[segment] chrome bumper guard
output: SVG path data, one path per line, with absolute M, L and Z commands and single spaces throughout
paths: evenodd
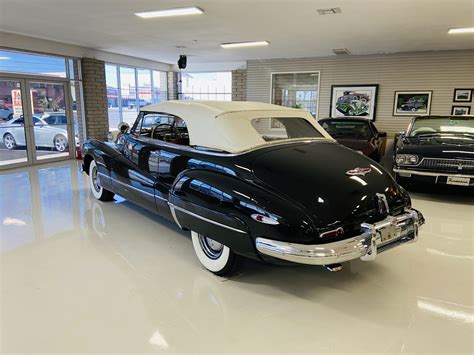
M 315 265 L 328 265 L 347 261 L 359 258 L 365 261 L 369 261 L 375 259 L 378 253 L 382 252 L 402 244 L 414 242 L 417 240 L 418 236 L 419 227 L 424 224 L 424 217 L 420 212 L 414 209 L 406 209 L 404 214 L 393 216 L 389 216 L 383 220 L 372 224 L 366 223 L 361 224 L 361 234 L 351 238 L 331 243 L 311 245 L 298 244 L 272 240 L 265 238 L 256 238 L 256 247 L 259 252 L 266 255 L 296 263 Z

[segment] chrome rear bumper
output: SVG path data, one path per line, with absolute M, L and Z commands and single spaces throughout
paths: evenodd
M 404 243 L 413 242 L 417 240 L 419 227 L 424 224 L 424 217 L 420 212 L 414 209 L 406 209 L 405 213 L 397 216 L 389 216 L 383 220 L 372 224 L 365 223 L 361 224 L 361 234 L 351 238 L 331 243 L 311 245 L 298 244 L 272 240 L 265 238 L 256 238 L 256 248 L 260 253 L 291 262 L 314 265 L 328 265 L 347 261 L 359 258 L 366 261 L 373 260 L 379 253 Z

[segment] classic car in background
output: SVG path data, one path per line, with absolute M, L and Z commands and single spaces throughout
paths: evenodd
M 394 151 L 394 170 L 398 181 L 402 182 L 414 181 L 467 186 L 474 186 L 474 116 L 422 116 L 413 119 L 406 133 L 403 132 L 397 141 Z
M 67 130 L 65 125 L 52 125 L 47 123 L 48 115 L 44 118 L 40 115 L 33 115 L 33 119 L 35 140 L 35 145 L 38 147 L 52 148 L 59 152 L 63 152 L 67 150 L 69 145 L 68 140 Z M 17 148 L 19 146 L 26 146 L 24 122 L 24 117 L 20 115 L 20 117 L 12 119 L 0 126 L 0 136 L 6 148 L 10 150 Z M 80 144 L 76 136 L 75 139 L 75 145 L 77 146 Z
M 387 136 L 386 132 L 379 132 L 373 123 L 367 119 L 349 118 L 326 118 L 319 120 L 319 123 L 337 142 L 354 150 L 358 151 L 376 161 L 379 162 L 384 154 L 384 140 Z
M 365 94 L 350 91 L 348 92 L 344 92 L 344 95 L 338 98 L 336 104 L 336 109 L 345 115 L 352 116 L 361 116 L 366 112 L 368 108 L 369 96 Z
M 173 221 L 183 230 L 190 231 L 195 252 L 199 261 L 210 271 L 222 276 L 235 271 L 242 256 L 270 262 L 291 262 L 324 266 L 333 272 L 342 269 L 340 263 L 354 259 L 373 260 L 378 253 L 399 245 L 417 240 L 418 229 L 424 222 L 422 214 L 411 207 L 410 197 L 381 166 L 366 157 L 335 142 L 307 111 L 260 103 L 247 102 L 170 101 L 143 107 L 132 128 L 119 137 L 117 143 L 88 140 L 83 145 L 83 169 L 88 175 L 92 194 L 99 200 L 109 201 L 117 194 Z M 277 120 L 283 127 L 276 133 L 270 129 L 270 120 Z

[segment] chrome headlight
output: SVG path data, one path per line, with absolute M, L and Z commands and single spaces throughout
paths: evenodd
M 417 155 L 409 154 L 397 154 L 395 158 L 395 160 L 396 164 L 401 165 L 414 165 L 418 164 L 419 160 L 419 158 Z

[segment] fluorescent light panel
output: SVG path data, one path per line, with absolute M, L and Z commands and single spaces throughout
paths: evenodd
M 453 28 L 449 29 L 448 33 L 451 34 L 471 33 L 474 33 L 474 27 L 469 27 L 465 28 Z
M 169 9 L 165 10 L 149 11 L 135 13 L 135 15 L 144 18 L 148 18 L 169 17 L 176 16 L 193 15 L 202 14 L 203 10 L 197 7 L 193 6 L 194 7 L 188 7 Z
M 221 46 L 223 48 L 233 48 L 248 47 L 265 46 L 269 45 L 269 42 L 267 41 L 255 41 L 251 42 L 242 42 L 226 43 L 222 43 Z

